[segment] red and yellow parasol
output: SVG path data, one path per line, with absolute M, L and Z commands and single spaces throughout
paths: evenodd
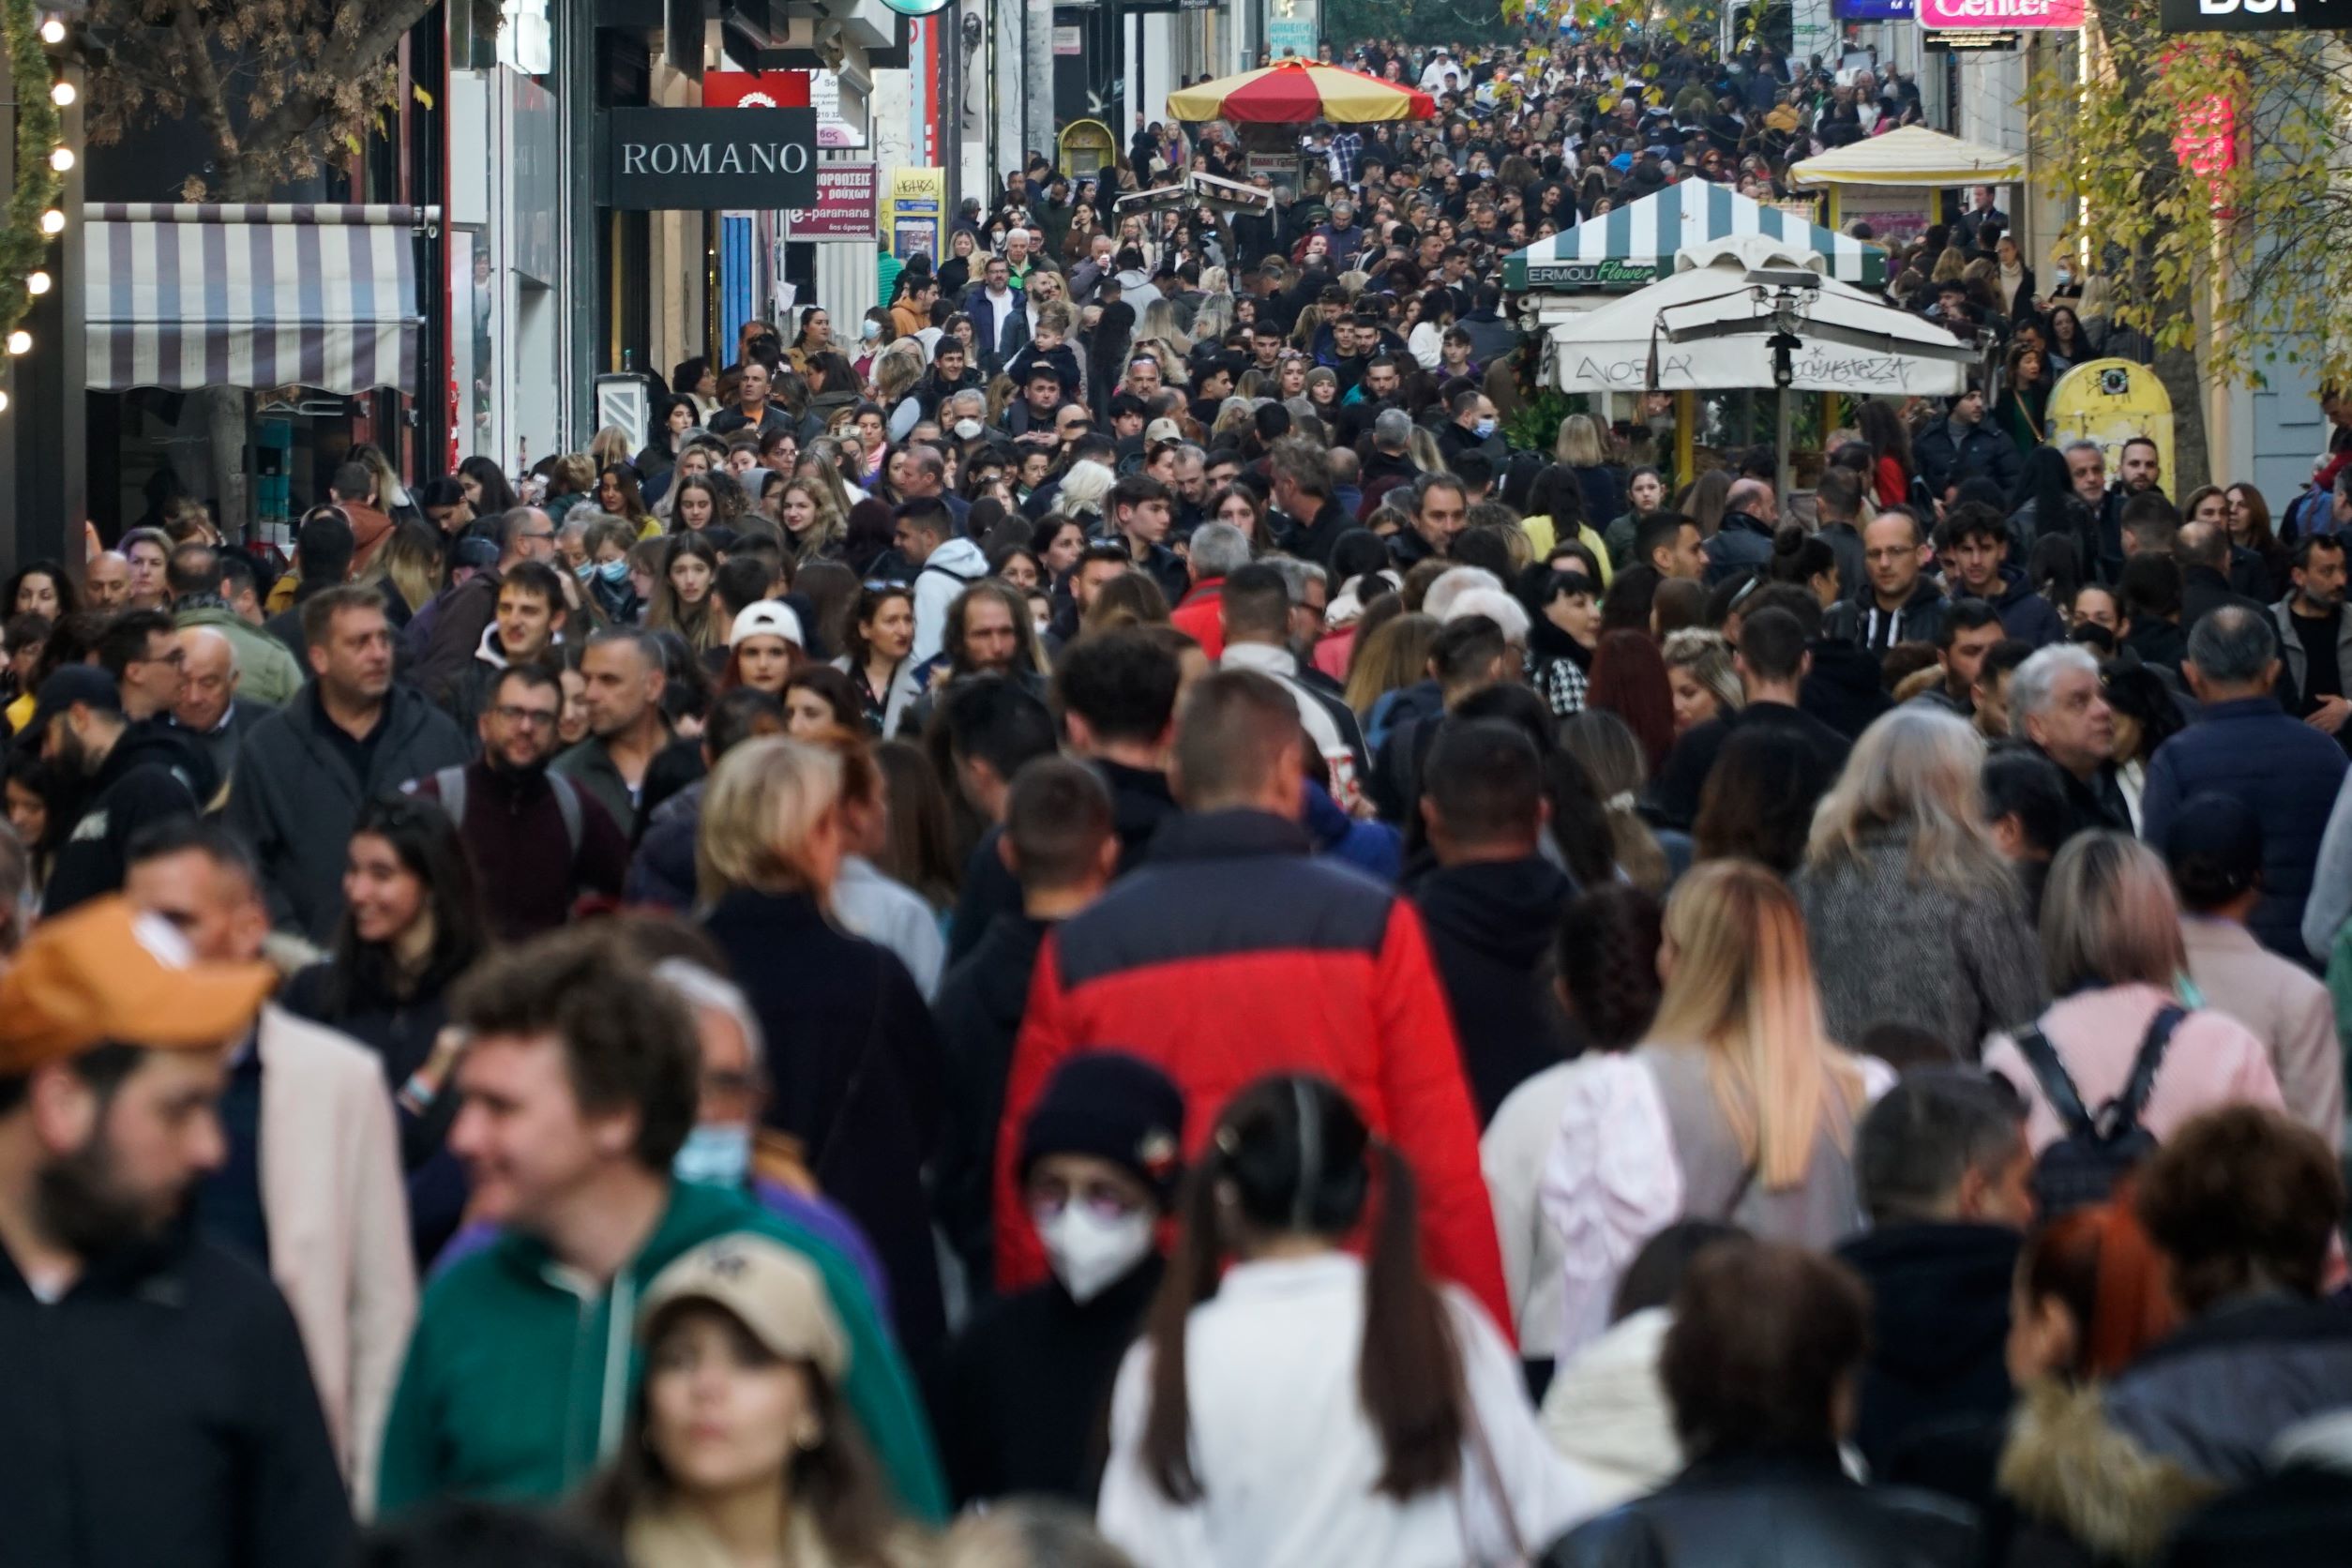
M 1236 124 L 1294 124 L 1326 120 L 1337 123 L 1373 123 L 1433 118 L 1437 110 L 1431 96 L 1424 92 L 1328 64 L 1288 58 L 1267 67 L 1181 89 L 1168 96 L 1168 113 L 1179 121 L 1199 122 L 1220 119 Z

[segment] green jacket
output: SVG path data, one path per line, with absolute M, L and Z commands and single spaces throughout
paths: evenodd
M 241 619 L 223 605 L 214 604 L 177 611 L 174 619 L 177 627 L 208 626 L 225 635 L 236 652 L 239 671 L 238 695 L 257 703 L 279 707 L 290 701 L 305 681 L 305 673 L 288 648 L 274 635 Z
M 937 1455 L 911 1378 L 852 1264 L 830 1244 L 738 1192 L 679 1182 L 667 1212 L 639 1255 L 607 1289 L 596 1292 L 553 1262 L 539 1243 L 514 1233 L 453 1265 L 427 1289 L 381 1447 L 377 1507 L 386 1516 L 452 1495 L 520 1500 L 551 1500 L 573 1491 L 618 1444 L 642 1364 L 634 1324 L 637 1302 L 664 1267 L 695 1245 L 725 1234 L 752 1230 L 799 1249 L 822 1271 L 852 1352 L 844 1395 L 907 1512 L 925 1522 L 943 1521 L 948 1506 Z

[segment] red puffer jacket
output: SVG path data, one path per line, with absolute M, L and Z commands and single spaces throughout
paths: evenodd
M 1040 955 L 1007 1088 L 994 1181 L 998 1287 L 1015 1290 L 1045 1277 L 1045 1259 L 1021 1201 L 1015 1165 L 1023 1123 L 1048 1078 L 1064 1058 L 1094 1048 L 1128 1050 L 1160 1065 L 1186 1093 L 1186 1148 L 1197 1151 L 1233 1093 L 1266 1075 L 1290 1071 L 1320 1073 L 1348 1093 L 1376 1135 L 1393 1141 L 1420 1179 L 1426 1255 L 1435 1273 L 1473 1291 L 1506 1335 L 1511 1329 L 1496 1232 L 1479 1162 L 1477 1123 L 1450 1016 L 1415 911 L 1391 889 L 1346 867 L 1308 859 L 1309 839 L 1298 824 L 1258 811 L 1225 811 L 1178 818 L 1154 837 L 1149 860 L 1097 903 L 1052 932 Z

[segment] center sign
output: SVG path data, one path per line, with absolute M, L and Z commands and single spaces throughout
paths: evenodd
M 627 108 L 610 111 L 606 116 L 609 145 L 604 204 L 619 210 L 776 209 L 811 206 L 816 201 L 817 112 L 807 108 L 717 109 Z

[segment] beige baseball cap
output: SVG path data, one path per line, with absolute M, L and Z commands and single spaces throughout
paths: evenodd
M 639 1327 L 641 1334 L 667 1309 L 686 1302 L 706 1302 L 731 1313 L 770 1353 L 781 1359 L 810 1362 L 837 1385 L 848 1371 L 851 1356 L 849 1342 L 818 1269 L 800 1254 L 776 1241 L 751 1233 L 735 1233 L 706 1243 L 679 1257 L 657 1275 L 641 1306 Z

